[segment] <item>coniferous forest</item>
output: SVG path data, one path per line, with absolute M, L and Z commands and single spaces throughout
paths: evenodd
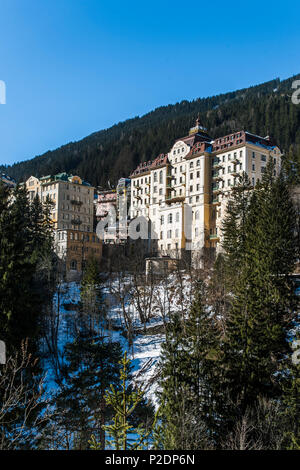
M 146 276 L 141 251 L 135 249 L 130 257 L 121 252 L 112 261 L 110 268 L 102 272 L 93 258 L 88 261 L 80 284 L 73 286 L 78 295 L 76 301 L 62 275 L 60 263 L 54 254 L 49 215 L 51 200 L 41 205 L 38 197 L 29 205 L 25 189 L 17 186 L 12 197 L 4 186 L 0 185 L 0 337 L 7 344 L 7 362 L 1 365 L 0 388 L 0 449 L 97 450 L 111 449 L 124 450 L 154 449 L 161 450 L 300 450 L 299 373 L 299 297 L 291 275 L 299 258 L 299 210 L 291 200 L 291 182 L 284 171 L 278 176 L 274 176 L 273 162 L 269 162 L 261 181 L 253 189 L 245 173 L 233 189 L 223 227 L 223 252 L 214 259 L 201 259 L 192 266 L 188 262 L 164 277 Z M 136 339 L 145 340 L 159 332 L 160 353 L 150 375 L 136 369 Z
M 71 142 L 55 150 L 11 166 L 0 166 L 0 170 L 5 172 L 20 182 L 33 175 L 38 177 L 63 172 L 78 174 L 95 186 L 107 187 L 108 180 L 113 186 L 121 176 L 126 178 L 140 162 L 151 160 L 160 154 L 168 152 L 174 140 L 186 135 L 198 115 L 213 139 L 236 131 L 245 130 L 262 136 L 271 135 L 285 154 L 285 162 L 288 167 L 299 168 L 300 150 L 300 107 L 293 104 L 291 98 L 293 92 L 292 83 L 300 77 L 298 75 L 283 81 L 277 79 L 245 89 L 207 98 L 201 98 L 160 107 L 141 117 L 136 117 L 117 124 L 108 129 L 96 132 L 77 142 Z M 30 158 L 30 154 L 23 157 Z
M 6 470 L 2 457 L 42 459 L 43 466 L 53 459 L 76 459 L 75 465 L 90 466 L 90 457 L 100 464 L 144 469 L 144 465 L 191 465 L 202 470 L 204 458 L 213 459 L 274 457 L 288 466 L 300 450 L 300 1 L 279 4 L 270 1 L 234 2 L 131 1 L 69 0 L 0 0 L 0 441 L 1 469 Z

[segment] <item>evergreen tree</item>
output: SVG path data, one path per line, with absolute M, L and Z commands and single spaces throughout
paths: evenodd
M 108 437 L 107 442 L 107 446 L 116 450 L 139 450 L 148 448 L 152 433 L 156 422 L 156 417 L 150 424 L 141 422 L 137 425 L 134 425 L 134 416 L 137 412 L 140 406 L 146 406 L 144 398 L 144 391 L 139 387 L 133 389 L 129 383 L 130 377 L 130 361 L 127 357 L 126 351 L 123 357 L 119 362 L 120 366 L 119 389 L 111 384 L 105 395 L 106 404 L 113 409 L 112 423 L 102 426 L 106 432 Z M 99 449 L 99 445 L 94 435 L 90 443 L 92 449 Z
M 285 362 L 285 379 L 283 387 L 283 395 L 282 400 L 284 408 L 283 417 L 285 425 L 284 427 L 285 431 L 285 445 L 287 449 L 294 450 L 300 450 L 300 374 L 300 334 L 299 330 L 293 342 L 294 348 L 294 352 L 288 356 L 288 358 Z
M 245 253 L 246 231 L 246 216 L 248 212 L 249 201 L 251 193 L 251 184 L 246 173 L 239 177 L 237 185 L 233 187 L 230 198 L 227 204 L 226 213 L 222 228 L 223 236 L 223 241 L 222 246 L 224 250 L 225 254 L 224 258 L 226 271 L 227 282 L 229 289 L 233 285 L 236 279 L 239 275 L 239 271 L 242 264 L 242 259 Z
M 227 324 L 227 331 L 224 343 L 224 360 L 219 374 L 224 392 L 223 397 L 219 402 L 225 433 L 231 428 L 236 420 L 243 415 L 247 409 L 256 405 L 259 397 L 275 398 L 280 396 L 280 376 L 278 372 L 280 364 L 288 350 L 288 345 L 286 340 L 294 309 L 294 297 L 289 277 L 294 267 L 296 250 L 295 237 L 295 216 L 286 181 L 282 175 L 276 179 L 274 175 L 274 168 L 271 162 L 268 167 L 261 183 L 257 185 L 253 192 L 246 217 L 244 251 L 238 278 L 233 286 L 232 303 Z
M 214 364 L 218 357 L 218 332 L 213 317 L 205 305 L 204 287 L 202 282 L 198 282 L 195 295 L 195 299 L 188 318 L 183 321 L 177 314 L 173 315 L 167 327 L 166 340 L 163 344 L 160 362 L 161 368 L 159 400 L 160 404 L 161 436 L 163 449 L 197 449 L 210 446 L 212 442 L 209 438 L 209 431 L 211 427 L 211 420 L 214 414 L 212 396 L 212 388 L 215 381 Z
M 104 300 L 102 292 L 102 285 L 103 283 L 99 269 L 99 262 L 94 258 L 89 258 L 85 267 L 81 284 L 81 300 L 80 307 L 82 315 L 82 321 L 86 323 L 86 327 L 92 329 L 90 330 L 101 329 L 105 326 L 106 312 Z
M 74 342 L 66 345 L 66 354 L 65 381 L 64 385 L 55 399 L 55 403 L 58 410 L 64 410 L 58 424 L 72 433 L 72 449 L 86 449 L 90 446 L 88 442 L 92 434 L 96 435 L 102 450 L 105 445 L 105 432 L 103 426 L 111 416 L 112 412 L 111 408 L 106 405 L 105 398 L 105 392 L 111 383 L 115 386 L 118 382 L 119 368 L 119 361 L 121 357 L 121 348 L 119 342 L 112 342 L 103 337 L 92 337 L 90 332 L 81 332 Z

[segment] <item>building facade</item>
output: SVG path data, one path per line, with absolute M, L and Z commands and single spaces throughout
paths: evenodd
M 89 232 L 93 232 L 93 224 L 94 208 L 93 204 L 94 198 L 94 188 L 88 183 L 83 180 L 78 176 L 69 175 L 65 173 L 52 176 L 46 176 L 39 179 L 35 177 L 31 176 L 25 183 L 31 201 L 37 195 L 44 204 L 47 200 L 51 202 L 51 218 L 53 222 L 53 226 L 55 230 L 69 229 Z
M 91 257 L 95 259 L 100 263 L 102 255 L 102 242 L 95 233 L 94 233 L 68 229 L 66 230 L 56 230 L 54 233 L 55 250 L 59 259 L 63 261 L 67 273 L 72 273 L 74 274 L 82 272 L 85 266 L 86 261 Z
M 65 173 L 62 173 L 57 175 L 38 178 L 31 176 L 25 183 L 28 193 L 29 200 L 32 201 L 37 194 L 43 204 L 49 204 L 53 226 L 55 252 L 58 258 L 62 263 L 63 269 L 66 273 L 68 279 L 77 279 L 81 274 L 88 258 L 92 257 L 100 262 L 102 255 L 102 240 L 99 239 L 94 231 L 94 188 L 78 176 L 69 175 Z
M 210 138 L 206 130 L 197 119 L 195 127 L 190 129 L 189 135 L 177 140 L 167 154 L 161 154 L 153 161 L 143 162 L 131 175 L 131 194 L 130 217 L 135 218 L 142 216 L 151 222 L 151 237 L 155 239 L 158 253 L 178 252 L 182 250 L 198 251 L 204 248 L 219 248 L 221 239 L 221 227 L 226 211 L 226 204 L 231 191 L 243 172 L 247 173 L 253 187 L 262 176 L 268 161 L 272 158 L 275 164 L 274 173 L 279 174 L 282 152 L 270 137 L 261 137 L 245 131 L 236 132 L 214 140 Z

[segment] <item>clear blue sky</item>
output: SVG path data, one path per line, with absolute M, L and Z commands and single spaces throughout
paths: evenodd
M 284 78 L 300 72 L 300 53 L 299 2 L 291 1 L 280 2 L 264 0 L 248 2 L 233 1 L 223 2 L 168 1 L 52 0 L 0 0 L 0 79 L 7 83 L 7 105 L 0 105 L 0 163 L 10 163 L 27 159 L 128 118 L 145 113 L 158 106 L 188 99 L 212 95 L 256 84 L 277 77 Z

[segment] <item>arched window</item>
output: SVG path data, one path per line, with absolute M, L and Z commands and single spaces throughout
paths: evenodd
M 195 220 L 198 220 L 199 218 L 199 213 L 198 209 L 195 213 Z
M 77 270 L 77 261 L 75 260 L 71 260 L 70 267 L 70 269 L 75 270 Z

